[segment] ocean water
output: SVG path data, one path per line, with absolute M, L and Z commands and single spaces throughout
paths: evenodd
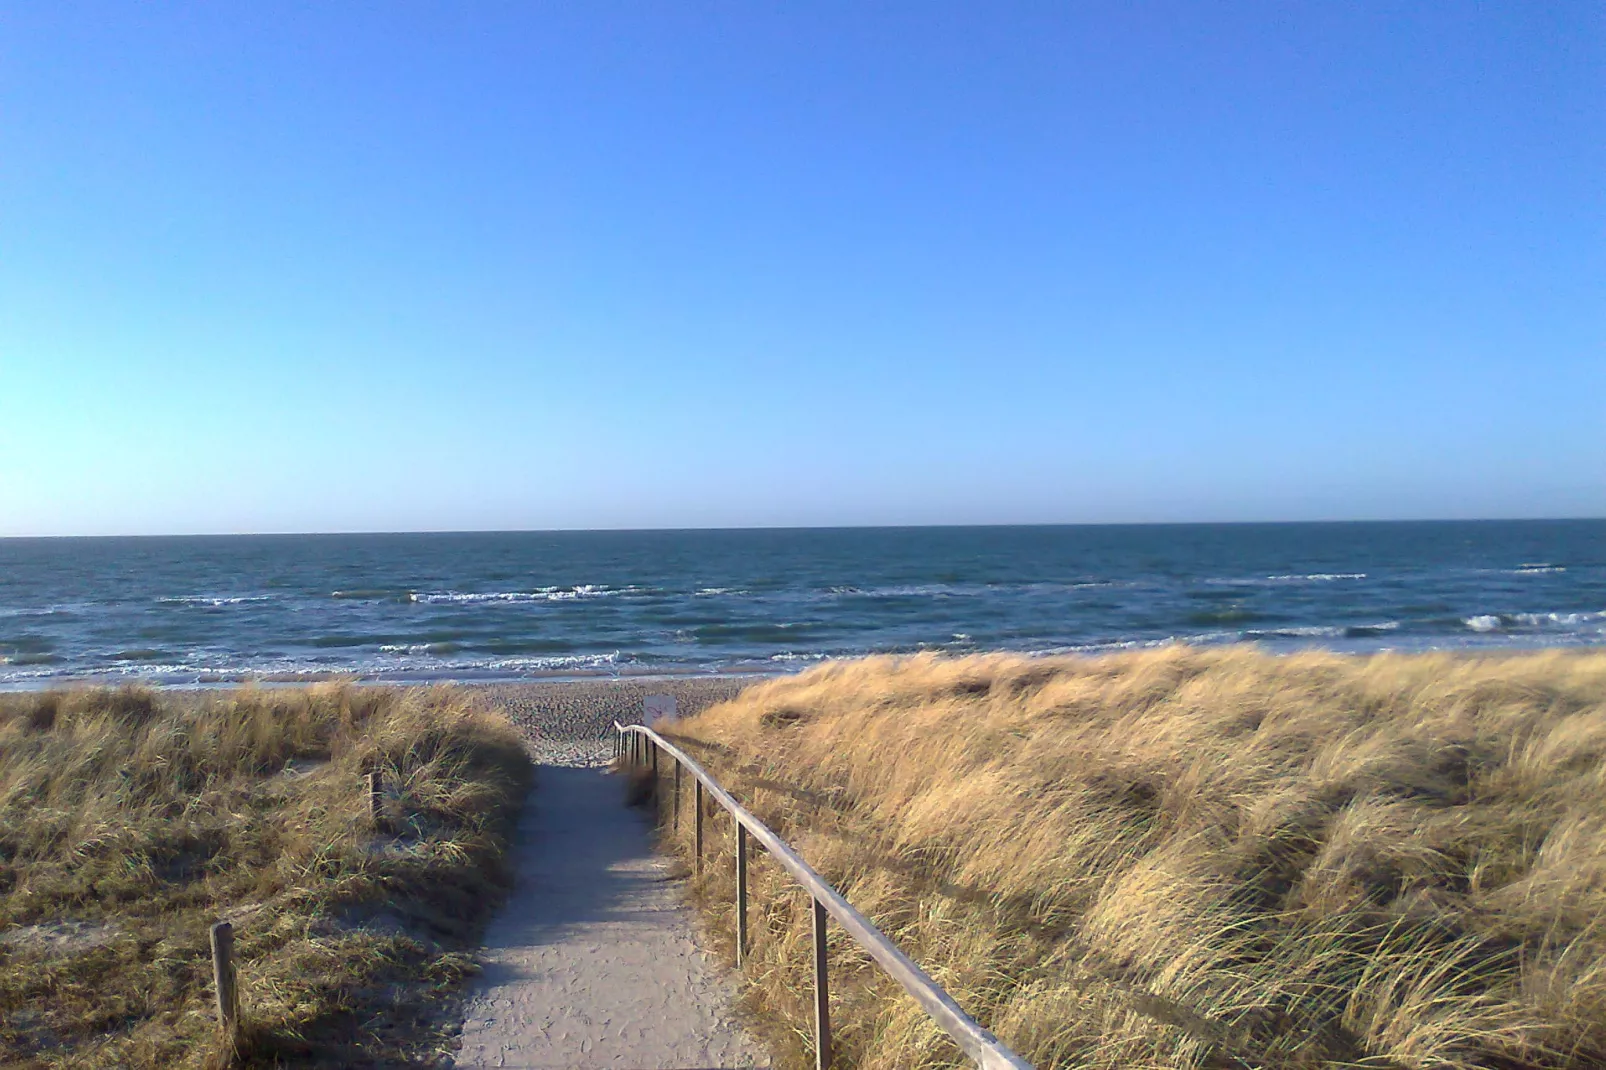
M 1181 641 L 1200 644 L 1252 642 L 1277 651 L 1313 646 L 1345 650 L 1606 645 L 1606 521 L 1461 522 L 350 535 L 0 540 L 0 687 L 40 687 L 70 679 L 145 679 L 170 685 L 347 674 L 380 680 L 501 679 L 579 675 L 777 671 L 870 652 L 949 651 L 1095 652 Z

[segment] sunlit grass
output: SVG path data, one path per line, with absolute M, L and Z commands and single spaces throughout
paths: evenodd
M 20 1066 L 224 1066 L 232 1058 L 213 1018 L 208 926 L 229 918 L 236 928 L 243 1029 L 236 1060 L 246 1065 L 302 1064 L 353 1065 L 428 1058 L 448 1044 L 439 1002 L 473 969 L 469 949 L 504 883 L 503 858 L 512 819 L 528 786 L 529 766 L 516 733 L 501 719 L 476 710 L 449 690 L 409 693 L 327 685 L 307 690 L 245 690 L 204 699 L 135 689 L 78 691 L 0 698 L 0 1052 Z M 379 769 L 388 787 L 381 829 L 369 821 L 362 773 Z
M 1249 649 L 1174 649 L 1093 659 L 887 657 L 834 665 L 759 686 L 672 728 L 711 769 L 981 1020 L 1039 1067 L 1597 1067 L 1606 1065 L 1606 655 L 1557 652 L 1499 657 L 1264 655 Z M 959 1062 L 936 1028 L 838 933 L 831 940 L 837 1044 L 848 1064 L 887 1070 Z M 754 948 L 748 997 L 794 1059 L 810 1034 L 808 901 L 762 859 L 754 865 Z M 731 932 L 728 822 L 713 820 L 718 858 L 699 891 L 714 933 Z

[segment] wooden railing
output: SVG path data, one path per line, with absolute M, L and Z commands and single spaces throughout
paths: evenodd
M 816 1070 L 828 1070 L 832 1060 L 825 925 L 829 914 L 921 1007 L 977 1066 L 990 1070 L 1032 1070 L 1032 1066 L 975 1022 L 931 977 L 899 949 L 776 834 L 742 806 L 696 762 L 654 730 L 641 725 L 623 725 L 615 721 L 615 758 L 622 767 L 652 770 L 655 792 L 661 780 L 659 754 L 673 759 L 674 818 L 678 826 L 682 769 L 694 779 L 694 867 L 700 874 L 704 853 L 704 794 L 710 795 L 736 822 L 736 944 L 738 968 L 746 961 L 747 949 L 748 837 L 757 840 L 811 895 L 813 902 L 813 949 Z

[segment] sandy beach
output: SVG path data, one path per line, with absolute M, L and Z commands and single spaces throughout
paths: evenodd
M 537 761 L 544 764 L 587 766 L 605 765 L 611 756 L 611 723 L 640 723 L 644 699 L 650 695 L 670 695 L 676 699 L 678 713 L 684 717 L 736 696 L 744 689 L 768 677 L 744 677 L 634 678 L 545 681 L 466 686 L 465 690 L 483 698 L 509 717 L 525 734 Z

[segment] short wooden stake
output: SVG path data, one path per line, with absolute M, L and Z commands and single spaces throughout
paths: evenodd
M 747 909 L 748 889 L 748 835 L 746 827 L 737 820 L 736 837 L 736 954 L 738 969 L 742 967 L 745 961 L 747 949 L 748 915 Z
M 832 1061 L 832 1041 L 829 1015 L 826 930 L 827 912 L 819 899 L 813 898 L 813 945 L 815 996 L 816 1070 L 828 1070 Z
M 234 945 L 232 924 L 227 921 L 219 921 L 210 928 L 217 1015 L 220 1024 L 232 1044 L 238 1033 L 238 1006 L 237 979 L 234 961 Z
M 377 770 L 371 770 L 365 776 L 368 814 L 371 824 L 376 828 L 381 825 L 384 815 L 384 794 L 382 774 Z

